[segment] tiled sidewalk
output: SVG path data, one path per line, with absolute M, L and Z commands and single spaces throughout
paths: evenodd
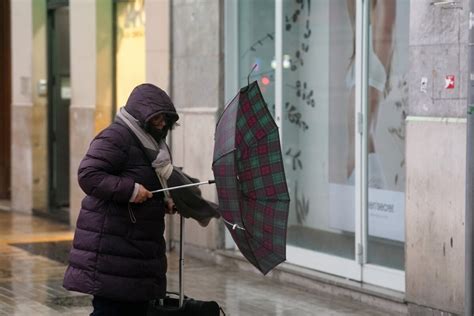
M 89 296 L 68 292 L 61 287 L 63 274 L 65 269 L 64 255 L 73 235 L 67 226 L 53 223 L 43 219 L 22 215 L 12 215 L 7 212 L 0 211 L 0 315 L 87 315 L 91 312 Z M 187 257 L 185 261 L 185 294 L 191 297 L 203 300 L 216 300 L 224 309 L 227 315 L 371 315 L 389 315 L 387 312 L 354 302 L 308 292 L 281 284 L 259 275 L 246 273 L 234 267 L 219 266 Z M 178 259 L 175 253 L 170 253 L 168 280 L 170 290 L 176 290 L 178 283 Z

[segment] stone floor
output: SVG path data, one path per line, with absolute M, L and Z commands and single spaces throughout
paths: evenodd
M 39 218 L 25 215 L 13 215 L 8 212 L 0 211 L 0 315 L 87 315 L 91 312 L 89 296 L 64 290 L 61 286 L 65 265 L 65 259 L 73 234 L 67 226 Z M 214 265 L 188 257 L 185 262 L 184 285 L 186 295 L 200 300 L 215 300 L 222 306 L 227 315 L 365 315 L 391 315 L 385 311 L 348 300 L 309 292 L 273 281 L 261 276 L 244 272 L 234 268 Z M 178 259 L 175 252 L 169 254 L 169 290 L 176 290 L 178 283 Z

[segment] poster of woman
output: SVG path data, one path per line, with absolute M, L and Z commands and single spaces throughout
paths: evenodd
M 405 148 L 405 125 L 408 91 L 405 75 L 407 71 L 409 10 L 409 1 L 383 0 L 374 0 L 370 2 L 368 56 L 368 113 L 366 118 L 368 126 L 367 150 L 369 199 L 369 235 L 400 241 L 404 241 L 404 232 Z M 339 21 L 338 25 L 330 25 L 330 45 L 337 46 L 330 58 L 331 71 L 329 80 L 331 87 L 329 117 L 329 140 L 331 144 L 329 149 L 330 215 L 331 227 L 343 230 L 354 231 L 354 190 L 356 161 L 355 156 L 356 123 L 355 114 L 355 14 L 355 0 L 331 2 L 331 21 Z

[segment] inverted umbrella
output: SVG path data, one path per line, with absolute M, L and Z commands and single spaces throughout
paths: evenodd
M 284 170 L 279 138 L 278 128 L 269 111 L 256 81 L 241 89 L 226 108 L 217 123 L 215 135 L 215 143 L 213 159 L 213 167 L 219 202 L 219 211 L 237 246 L 248 261 L 265 274 L 280 263 L 286 260 L 286 235 L 289 206 L 290 200 Z

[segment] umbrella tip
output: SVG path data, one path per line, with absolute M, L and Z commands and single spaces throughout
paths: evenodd
M 250 85 L 250 77 L 253 72 L 256 68 L 257 67 L 257 63 L 255 63 L 252 68 L 248 75 L 248 85 Z

